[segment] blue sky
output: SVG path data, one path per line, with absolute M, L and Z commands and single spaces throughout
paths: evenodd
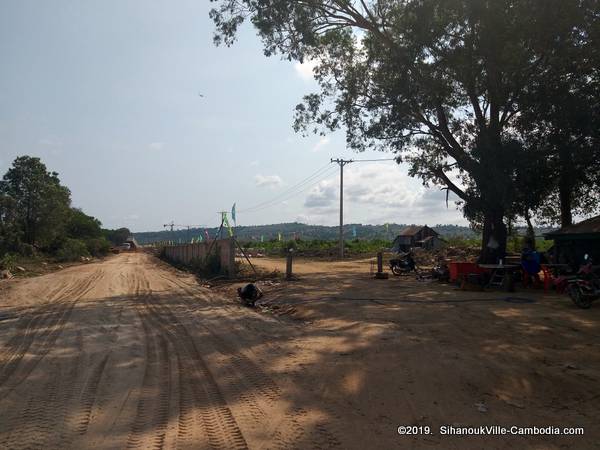
M 217 212 L 238 204 L 238 223 L 247 225 L 295 221 L 331 225 L 338 223 L 339 177 L 333 167 L 302 187 L 306 190 L 290 198 L 282 194 L 321 168 L 332 158 L 387 158 L 389 154 L 356 154 L 345 148 L 343 134 L 303 137 L 292 132 L 293 109 L 304 94 L 317 90 L 309 66 L 263 56 L 261 45 L 252 28 L 244 27 L 237 43 L 231 48 L 213 46 L 208 1 L 55 1 L 0 0 L 0 173 L 5 173 L 14 157 L 25 154 L 40 156 L 71 190 L 74 205 L 99 218 L 106 227 L 127 226 L 135 231 L 157 230 L 173 219 L 177 224 L 214 226 L 219 220 Z M 406 169 L 392 162 L 351 164 L 345 168 L 345 221 L 364 223 L 466 223 L 454 206 L 445 207 L 445 195 L 436 189 L 428 190 L 406 175 Z M 248 212 L 241 212 L 275 197 L 278 201 Z

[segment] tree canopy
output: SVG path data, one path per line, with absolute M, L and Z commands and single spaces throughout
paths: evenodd
M 100 221 L 86 214 L 80 209 L 71 207 L 70 190 L 61 184 L 57 173 L 49 171 L 39 158 L 27 156 L 17 157 L 0 182 L 0 258 L 9 253 L 22 254 L 30 257 L 38 253 L 54 255 L 61 260 L 73 260 L 90 254 L 96 256 L 106 254 L 111 246 L 105 235 L 115 235 L 119 237 L 125 233 L 129 236 L 129 230 L 125 229 L 115 230 L 102 230 Z
M 15 221 L 12 227 L 18 240 L 33 246 L 45 246 L 49 244 L 64 231 L 64 225 L 70 210 L 70 192 L 67 187 L 62 186 L 56 172 L 49 172 L 39 158 L 24 156 L 17 158 L 0 183 L 0 194 L 4 199 L 5 204 L 11 204 L 10 218 Z
M 518 127 L 519 118 L 535 113 L 536 101 L 549 70 L 568 56 L 579 61 L 569 69 L 575 74 L 579 67 L 587 68 L 587 83 L 598 78 L 597 68 L 599 7 L 597 0 L 375 0 L 371 1 L 327 0 L 213 0 L 217 4 L 210 14 L 216 26 L 215 43 L 231 45 L 243 20 L 250 20 L 263 40 L 265 55 L 281 54 L 284 58 L 302 61 L 309 59 L 317 63 L 314 72 L 321 91 L 306 96 L 296 108 L 295 129 L 301 131 L 325 132 L 344 127 L 348 146 L 358 151 L 371 148 L 395 152 L 399 160 L 408 161 L 412 175 L 421 177 L 424 183 L 439 186 L 453 192 L 460 200 L 465 216 L 483 228 L 482 259 L 492 262 L 505 252 L 507 219 L 540 208 L 549 191 L 543 181 L 548 169 L 543 151 L 542 127 Z M 567 65 L 560 68 L 563 77 L 570 78 Z M 561 53 L 555 50 L 557 42 L 562 44 Z M 597 89 L 591 93 L 597 101 Z

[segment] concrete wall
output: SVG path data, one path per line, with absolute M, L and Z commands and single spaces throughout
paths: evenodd
M 235 276 L 235 245 L 233 239 L 223 239 L 206 243 L 183 244 L 168 246 L 164 247 L 166 257 L 171 260 L 178 263 L 187 264 L 196 259 L 202 260 L 205 259 L 209 250 L 212 245 L 212 252 L 219 251 L 221 264 L 225 274 L 231 277 Z

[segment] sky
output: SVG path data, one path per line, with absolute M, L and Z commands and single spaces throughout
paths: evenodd
M 172 221 L 179 225 L 214 226 L 220 223 L 219 211 L 229 210 L 236 203 L 238 225 L 251 225 L 298 221 L 311 224 L 334 225 L 339 223 L 339 166 L 330 163 L 330 158 L 359 159 L 391 158 L 387 153 L 356 153 L 345 147 L 344 133 L 305 137 L 292 131 L 293 109 L 305 94 L 319 91 L 309 65 L 263 56 L 261 43 L 251 26 L 244 26 L 234 47 L 217 47 L 212 43 L 213 26 L 208 16 L 210 1 L 162 1 L 0 0 L 0 175 L 6 172 L 17 155 L 38 156 L 71 189 L 73 205 L 98 218 L 108 229 L 125 226 L 134 231 L 159 230 Z M 406 166 L 384 162 L 355 162 L 344 167 L 344 219 L 346 223 L 380 224 L 384 223 L 467 224 L 452 202 L 446 208 L 445 191 L 424 188 L 419 180 L 408 177 Z

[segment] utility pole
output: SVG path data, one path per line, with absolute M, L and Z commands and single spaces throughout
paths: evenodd
M 343 170 L 344 166 L 353 162 L 353 160 L 331 159 L 331 163 L 337 163 L 340 167 L 340 216 L 339 235 L 340 255 L 340 259 L 344 259 L 344 245 L 343 222 Z

